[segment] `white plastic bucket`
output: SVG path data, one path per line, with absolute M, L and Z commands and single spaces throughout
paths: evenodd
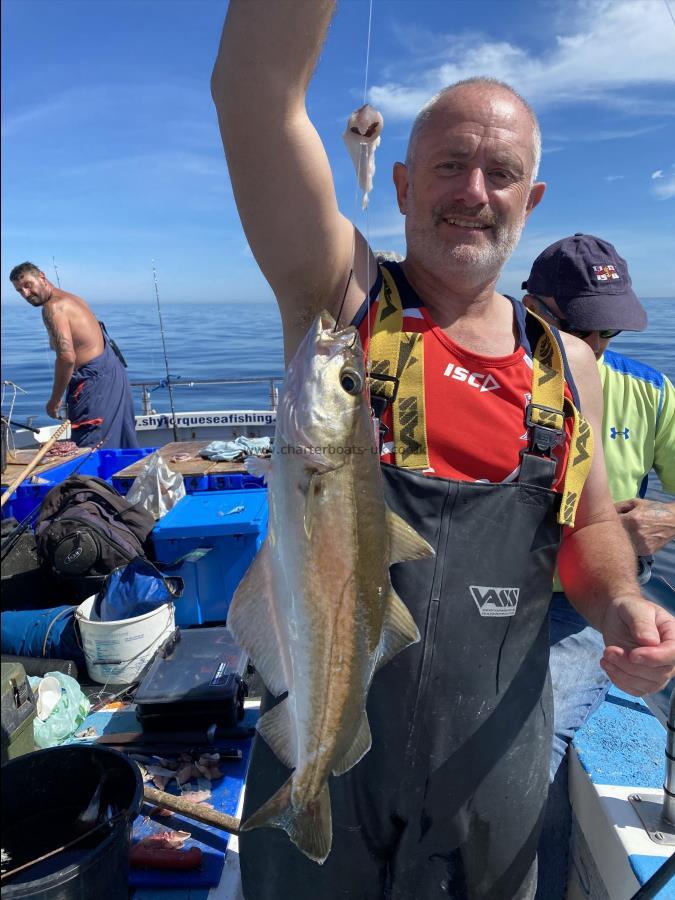
M 102 622 L 91 618 L 95 599 L 95 595 L 86 599 L 76 610 L 75 617 L 78 623 L 89 677 L 94 681 L 106 684 L 129 684 L 135 681 L 158 647 L 175 629 L 174 603 L 168 603 L 138 617 L 123 620 Z

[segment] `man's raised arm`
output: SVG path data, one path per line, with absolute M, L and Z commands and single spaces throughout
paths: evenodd
M 354 229 L 338 210 L 331 170 L 322 142 L 307 114 L 304 99 L 334 10 L 334 0 L 275 0 L 271 2 L 231 0 L 212 77 L 212 91 L 239 214 L 254 256 L 276 295 L 282 312 L 287 353 L 292 353 L 314 313 L 324 307 L 336 313 L 345 290 L 352 264 Z

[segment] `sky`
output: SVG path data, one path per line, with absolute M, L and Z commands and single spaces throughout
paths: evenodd
M 90 301 L 138 303 L 154 299 L 153 260 L 162 302 L 270 300 L 271 293 L 253 260 L 238 219 L 208 85 L 227 5 L 220 0 L 2 0 L 2 304 L 22 302 L 7 279 L 13 264 L 29 259 L 53 280 Z M 540 119 L 543 136 L 541 176 L 548 186 L 498 284 L 501 291 L 518 296 L 534 256 L 555 240 L 582 230 L 609 239 L 626 259 L 639 296 L 675 296 L 675 0 L 373 0 L 369 38 L 370 0 L 342 0 L 311 87 L 307 105 L 331 159 L 341 210 L 369 235 L 374 249 L 404 251 L 403 220 L 397 210 L 391 179 L 392 164 L 404 158 L 410 123 L 425 100 L 444 85 L 471 75 L 489 75 L 509 82 L 531 102 Z M 360 210 L 354 171 L 341 138 L 349 113 L 363 102 L 364 94 L 384 115 L 385 127 L 376 159 L 375 183 L 367 215 Z

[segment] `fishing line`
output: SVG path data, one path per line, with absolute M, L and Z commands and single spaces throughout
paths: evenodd
M 371 291 L 370 268 L 371 251 L 370 244 L 369 211 L 367 204 L 364 213 L 366 247 L 365 251 L 366 287 L 366 324 L 368 348 L 366 352 L 365 363 L 366 374 L 370 371 L 371 361 L 370 351 L 371 335 Z M 363 105 L 367 103 L 370 54 L 372 35 L 373 0 L 369 0 L 369 13 L 368 18 L 363 97 Z M 363 142 L 359 144 L 360 151 L 357 169 L 357 182 L 354 197 L 354 219 L 358 219 L 359 184 L 361 180 L 362 168 L 367 159 L 367 144 Z M 356 227 L 353 236 L 352 259 L 355 262 L 356 246 Z M 353 266 L 345 290 L 345 297 L 353 275 Z
M 367 294 L 366 300 L 367 304 L 366 310 L 368 345 L 368 351 L 366 355 L 366 371 L 368 371 L 370 360 L 370 276 L 369 272 L 370 250 L 368 210 L 366 206 L 365 214 L 366 220 L 366 240 L 368 246 L 366 250 L 366 272 Z M 365 67 L 363 99 L 363 106 L 367 100 L 369 65 L 372 23 L 373 0 L 369 0 L 369 10 Z M 335 321 L 335 330 L 337 330 L 349 288 L 353 278 L 355 257 L 356 231 L 354 227 L 351 252 L 352 263 Z M 361 177 L 361 168 L 366 154 L 365 149 L 367 145 L 361 142 L 360 146 L 361 150 L 357 168 L 357 181 L 354 194 L 354 220 L 358 218 L 359 183 Z
M 170 408 L 172 413 L 174 442 L 178 442 L 178 438 L 175 409 L 171 379 L 169 368 L 163 324 L 160 303 L 157 278 L 154 260 L 152 260 L 152 267 L 156 300 L 159 320 L 165 367 L 167 384 L 169 395 Z
M 339 322 L 347 295 L 348 290 L 352 280 L 354 271 L 353 266 L 352 266 L 347 280 L 340 305 L 338 309 L 337 315 L 335 321 L 335 326 L 334 331 L 337 331 Z M 352 254 L 352 259 L 354 255 L 354 245 L 353 247 Z
M 669 4 L 668 0 L 664 0 L 664 3 L 672 20 L 674 25 L 675 25 L 675 16 L 672 11 Z
M 370 0 L 369 5 L 369 16 L 368 23 L 367 42 L 366 55 L 365 70 L 364 85 L 363 104 L 365 104 L 367 100 L 368 77 L 369 71 L 369 64 L 371 40 L 372 14 L 373 8 L 373 0 Z
M 60 281 L 59 277 L 58 270 L 55 260 L 55 259 L 54 255 L 52 258 L 53 262 L 53 266 L 55 271 L 57 283 L 57 285 L 60 290 Z
M 365 367 L 366 374 L 370 373 L 371 365 L 371 318 L 370 314 L 371 300 L 371 290 L 370 269 L 371 249 L 369 219 L 369 211 L 367 206 L 365 211 L 366 263 L 366 285 L 367 289 L 366 304 L 366 312 L 368 349 L 366 354 Z M 369 0 L 369 12 L 367 42 L 364 85 L 364 105 L 366 102 L 368 85 L 369 65 L 372 30 L 372 22 L 373 0 Z M 365 153 L 361 154 L 360 165 Z M 366 379 L 367 384 L 370 382 Z

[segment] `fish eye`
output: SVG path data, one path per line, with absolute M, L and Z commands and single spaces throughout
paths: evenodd
M 350 395 L 357 396 L 363 391 L 363 379 L 359 372 L 354 369 L 346 367 L 342 371 L 340 375 L 340 383 L 342 388 Z

